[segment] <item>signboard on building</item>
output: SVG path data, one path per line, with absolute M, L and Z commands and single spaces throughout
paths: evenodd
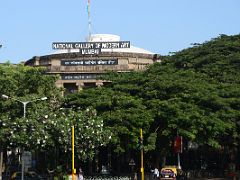
M 100 54 L 101 53 L 101 49 L 79 49 L 79 53 L 83 55 L 91 55 Z
M 99 74 L 62 74 L 61 77 L 62 80 L 90 80 L 95 79 L 101 75 Z
M 113 42 L 54 42 L 52 43 L 52 47 L 54 50 L 61 49 L 108 49 L 125 48 L 130 48 L 130 41 L 117 41 Z
M 73 60 L 63 59 L 65 60 L 61 60 L 61 66 L 77 66 L 79 65 L 86 66 L 103 65 L 118 65 L 118 59 L 89 59 L 79 60 L 77 59 Z

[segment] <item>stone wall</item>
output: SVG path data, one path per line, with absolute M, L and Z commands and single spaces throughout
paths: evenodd
M 46 67 L 46 74 L 58 74 L 63 79 L 59 79 L 56 83 L 58 87 L 64 87 L 64 83 L 75 83 L 79 90 L 80 90 L 84 87 L 84 83 L 90 83 L 95 82 L 97 87 L 100 84 L 105 81 L 100 81 L 93 78 L 92 74 L 96 75 L 104 73 L 107 71 L 124 72 L 136 71 L 140 71 L 145 70 L 148 65 L 152 64 L 160 59 L 158 54 L 153 54 L 129 53 L 119 52 L 102 52 L 101 54 L 95 55 L 83 55 L 79 53 L 68 53 L 54 54 L 43 56 L 36 56 L 26 62 L 25 65 L 34 66 L 42 66 Z M 108 60 L 113 59 L 117 59 L 117 64 L 99 65 L 100 64 L 88 65 L 61 65 L 61 60 L 70 61 L 82 61 L 80 62 L 86 61 L 97 60 L 99 59 Z M 63 76 L 67 75 L 67 78 L 63 78 Z

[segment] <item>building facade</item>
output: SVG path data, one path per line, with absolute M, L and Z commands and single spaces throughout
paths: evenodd
M 66 90 L 66 92 L 71 92 L 91 87 L 101 86 L 108 82 L 102 80 L 98 80 L 99 76 L 109 71 L 120 72 L 141 71 L 146 69 L 148 65 L 152 64 L 160 59 L 158 55 L 137 47 L 131 46 L 130 48 L 124 49 L 117 48 L 113 49 L 107 49 L 101 50 L 102 52 L 98 54 L 91 53 L 87 54 L 80 53 L 80 51 L 76 49 L 72 49 L 58 50 L 53 54 L 42 56 L 36 56 L 29 60 L 25 62 L 25 65 L 32 66 L 41 66 L 46 67 L 46 73 L 48 74 L 59 75 L 60 79 L 55 83 L 59 87 L 64 87 Z M 90 38 L 91 42 L 110 41 L 119 41 L 121 37 L 113 35 L 94 35 Z

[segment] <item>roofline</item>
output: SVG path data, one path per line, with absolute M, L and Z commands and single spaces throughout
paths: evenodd
M 53 54 L 41 56 L 34 56 L 34 57 L 30 59 L 25 62 L 25 65 L 32 64 L 30 63 L 36 59 L 44 60 L 45 59 L 50 59 L 71 58 L 85 58 L 102 57 L 121 57 L 144 58 L 151 59 L 155 60 L 160 59 L 160 55 L 158 54 L 152 54 L 138 53 L 114 52 L 101 52 L 101 54 L 95 55 L 83 55 L 80 53 L 76 52 L 73 52 L 69 53 L 63 53 Z

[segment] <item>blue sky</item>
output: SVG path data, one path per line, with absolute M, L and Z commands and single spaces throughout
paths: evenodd
M 131 41 L 131 44 L 159 54 L 166 55 L 170 52 L 178 51 L 191 46 L 191 43 L 202 43 L 216 37 L 220 34 L 234 35 L 240 33 L 240 0 L 91 0 L 92 33 L 109 34 L 115 34 L 121 36 L 121 40 Z M 0 7 L 1 22 L 0 31 L 0 44 L 4 44 L 0 51 L 0 62 L 5 62 L 9 60 L 13 63 L 18 63 L 36 56 L 44 55 L 54 52 L 51 48 L 52 42 L 61 41 L 75 41 L 83 42 L 88 34 L 87 5 L 87 0 L 2 0 Z

